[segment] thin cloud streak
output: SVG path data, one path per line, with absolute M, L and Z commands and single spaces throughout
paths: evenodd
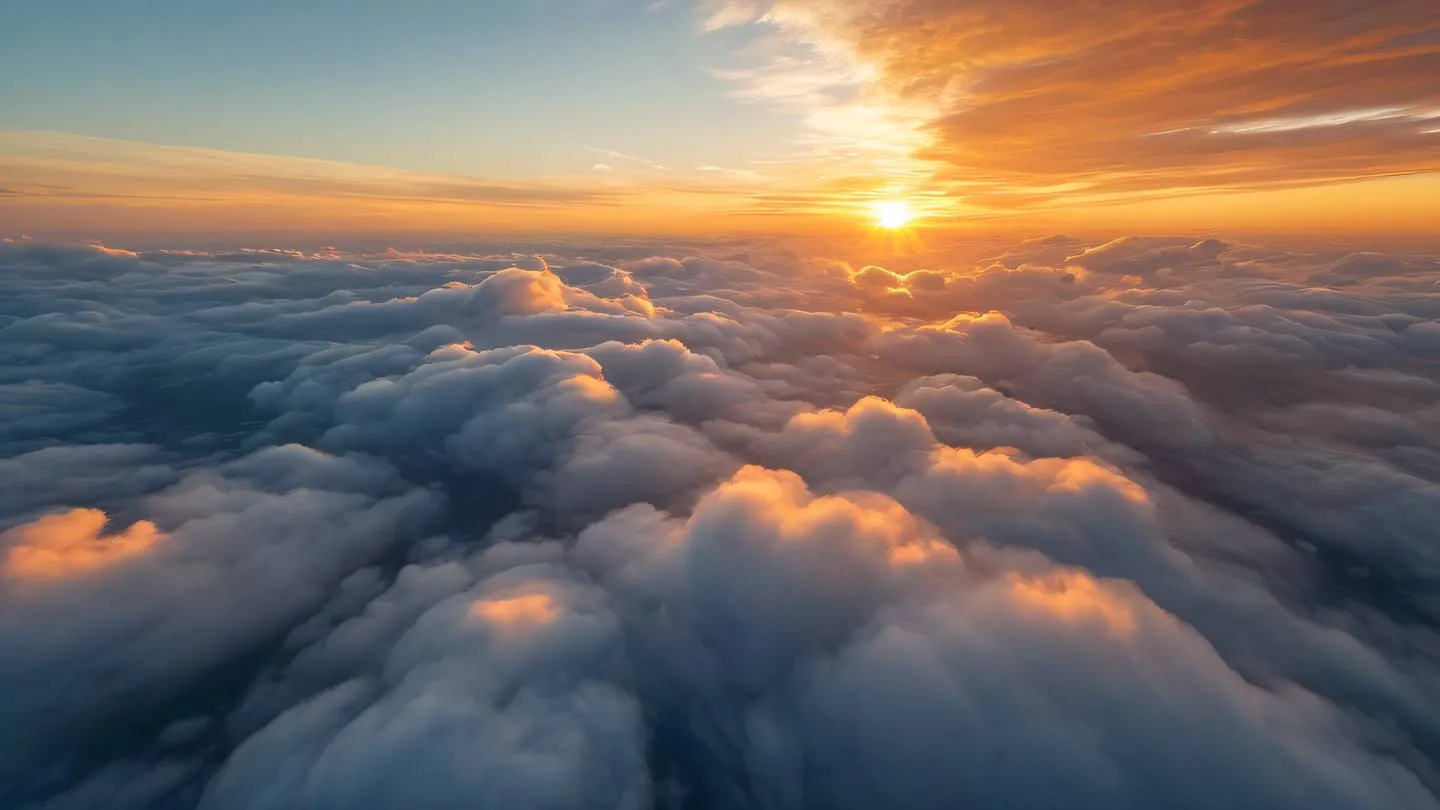
M 331 231 L 381 225 L 393 233 L 465 233 L 532 228 L 538 213 L 547 227 L 578 231 L 707 230 L 707 218 L 740 206 L 752 191 L 786 182 L 763 171 L 706 166 L 684 171 L 608 149 L 590 149 L 608 159 L 583 176 L 559 176 L 507 182 L 326 161 L 107 140 L 66 133 L 0 132 L 0 178 L 3 182 L 7 227 L 57 238 L 89 238 L 106 229 L 176 230 L 187 226 L 230 230 Z M 764 230 L 768 224 L 756 221 L 750 227 Z

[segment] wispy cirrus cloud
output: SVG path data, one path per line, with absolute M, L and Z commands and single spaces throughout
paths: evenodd
M 500 180 L 329 161 L 123 141 L 52 132 L 0 131 L 0 199 L 6 200 L 6 228 L 68 238 L 86 238 L 118 231 L 193 228 L 325 231 L 384 228 L 393 233 L 451 233 L 532 229 L 539 214 L 547 227 L 583 231 L 706 229 L 706 215 L 743 209 L 748 195 L 781 180 L 755 168 L 711 166 L 680 168 L 611 149 L 589 148 L 600 160 L 587 174 Z
M 613 202 L 620 193 L 543 181 L 505 184 L 461 176 L 407 171 L 330 161 L 111 140 L 60 133 L 10 131 L 0 133 L 0 170 L 14 194 L 43 199 L 74 194 L 202 199 L 270 195 L 279 198 L 347 198 L 403 202 L 420 200 L 458 204 L 556 206 Z

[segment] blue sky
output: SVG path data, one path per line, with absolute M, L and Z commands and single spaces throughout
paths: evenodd
M 511 178 L 585 171 L 601 159 L 585 147 L 612 149 L 679 166 L 734 165 L 776 154 L 798 122 L 767 107 L 727 98 L 728 85 L 710 72 L 728 63 L 726 37 L 702 32 L 693 5 L 639 0 L 526 0 L 522 2 L 394 0 L 0 0 L 0 128 L 61 131 L 108 138 L 344 161 L 422 170 Z

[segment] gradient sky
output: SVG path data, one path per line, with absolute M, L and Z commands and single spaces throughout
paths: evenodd
M 341 161 L 414 170 L 500 177 L 533 176 L 589 170 L 598 159 L 586 147 L 613 149 L 676 164 L 739 163 L 771 155 L 788 122 L 761 108 L 725 97 L 729 88 L 706 68 L 722 63 L 724 42 L 701 34 L 692 9 L 627 2 L 532 0 L 523 3 L 365 0 L 133 0 L 62 0 L 0 3 L 6 22 L 0 34 L 0 96 L 0 121 L 6 128 L 61 131 L 106 138 Z
M 1048 0 L 536 0 L 526 3 L 351 0 L 187 2 L 183 0 L 0 0 L 0 207 L 13 230 L 69 237 L 174 230 L 458 234 L 493 231 L 722 231 L 857 227 L 880 200 L 908 200 L 930 225 L 1054 226 L 1414 233 L 1430 229 L 1440 210 L 1440 6 L 1428 0 L 1063 2 Z

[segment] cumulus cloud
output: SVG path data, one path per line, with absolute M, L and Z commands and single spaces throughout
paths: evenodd
M 883 268 L 765 240 L 509 244 L 406 251 L 137 252 L 16 242 L 0 245 L 0 437 L 0 782 L 15 807 L 217 808 L 448 807 L 805 808 L 948 805 L 1413 808 L 1440 806 L 1440 567 L 1432 531 L 1440 512 L 1434 257 L 1272 248 L 1202 238 L 1050 239 L 944 248 Z
M 457 807 L 471 804 L 537 807 L 646 807 L 650 795 L 640 704 L 613 684 L 621 640 L 616 622 L 594 590 L 536 567 L 500 574 L 429 609 L 396 641 L 372 680 L 350 680 L 292 708 L 243 743 L 209 787 L 199 806 L 210 808 L 319 807 L 358 803 L 376 807 Z

